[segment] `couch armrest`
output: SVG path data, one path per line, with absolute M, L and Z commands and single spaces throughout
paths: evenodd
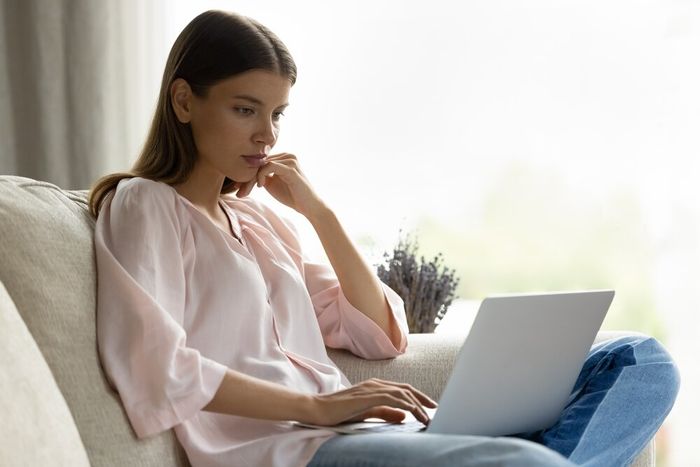
M 454 362 L 464 340 L 464 336 L 450 336 L 431 333 L 424 334 L 408 334 L 408 347 L 406 353 L 394 359 L 378 360 L 365 360 L 357 357 L 345 350 L 328 349 L 329 356 L 343 372 L 353 384 L 369 378 L 376 377 L 387 380 L 408 383 L 422 391 L 435 400 L 439 398 L 450 374 Z

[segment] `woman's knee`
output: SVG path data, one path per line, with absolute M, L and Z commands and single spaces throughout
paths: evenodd
M 489 448 L 481 450 L 479 462 L 474 465 L 501 466 L 529 466 L 571 466 L 573 464 L 560 454 L 540 444 L 522 439 L 506 437 L 492 438 Z
M 647 335 L 640 334 L 617 338 L 604 343 L 598 350 L 608 352 L 619 367 L 634 366 L 639 371 L 639 375 L 647 381 L 663 386 L 664 392 L 670 401 L 675 399 L 680 386 L 680 372 L 671 355 L 664 345 L 655 338 Z
M 493 467 L 498 466 L 519 467 L 542 466 L 568 466 L 572 465 L 567 459 L 558 453 L 540 444 L 519 438 L 507 437 L 492 437 L 445 435 L 436 435 L 442 438 L 433 451 L 434 456 L 429 463 L 432 467 Z
M 637 359 L 637 365 L 648 367 L 648 371 L 654 374 L 652 376 L 663 382 L 669 398 L 674 401 L 680 387 L 680 372 L 672 357 L 666 348 L 656 338 L 649 337 L 642 342 L 640 342 L 635 351 Z

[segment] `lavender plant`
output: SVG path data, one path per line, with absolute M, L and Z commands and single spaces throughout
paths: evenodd
M 382 281 L 390 287 L 403 299 L 410 333 L 426 333 L 433 332 L 455 297 L 455 291 L 460 279 L 455 276 L 455 270 L 447 268 L 443 263 L 443 256 L 441 252 L 428 262 L 422 255 L 418 260 L 417 253 L 418 246 L 415 238 L 408 236 L 400 239 L 393 253 L 384 253 L 384 263 L 377 266 L 377 274 Z

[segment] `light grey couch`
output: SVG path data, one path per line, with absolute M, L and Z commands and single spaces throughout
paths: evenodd
M 0 176 L 0 466 L 188 466 L 186 457 L 171 431 L 143 440 L 136 440 L 117 395 L 108 385 L 98 359 L 95 331 L 95 298 L 96 278 L 92 238 L 94 223 L 87 212 L 85 191 L 64 191 L 51 184 L 20 177 Z M 343 351 L 330 351 L 332 357 L 353 382 L 373 376 L 410 383 L 438 399 L 461 342 L 460 338 L 429 334 L 410 335 L 408 353 L 392 360 L 365 361 Z M 635 462 L 634 467 L 654 465 L 653 441 Z M 601 333 L 599 339 L 612 337 Z

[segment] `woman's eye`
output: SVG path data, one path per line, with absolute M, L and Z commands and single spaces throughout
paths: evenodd
M 245 115 L 249 115 L 253 114 L 254 111 L 252 109 L 246 108 L 237 107 L 233 109 L 239 113 Z
M 280 111 L 281 112 L 275 112 L 273 115 L 273 119 L 277 121 L 278 120 L 283 116 L 284 116 L 284 113 Z

